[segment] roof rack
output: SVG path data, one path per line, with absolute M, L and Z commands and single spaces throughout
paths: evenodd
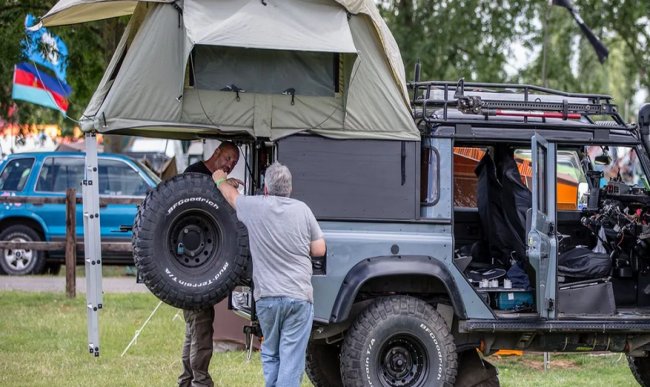
M 449 113 L 450 108 L 465 115 L 473 115 L 474 124 L 477 116 L 483 116 L 485 122 L 494 116 L 523 117 L 523 123 L 527 124 L 530 117 L 541 118 L 542 122 L 536 121 L 535 126 L 547 124 L 546 119 L 577 120 L 586 120 L 583 126 L 592 127 L 597 126 L 590 116 L 609 116 L 613 127 L 621 129 L 630 129 L 619 114 L 616 106 L 612 102 L 612 97 L 608 95 L 596 94 L 570 93 L 532 85 L 497 83 L 484 83 L 466 82 L 461 78 L 458 82 L 442 81 L 417 81 L 407 84 L 412 96 L 411 102 L 415 118 L 423 120 L 428 126 L 444 123 L 468 122 L 466 119 L 459 119 L 457 114 L 451 119 Z M 558 126 L 556 123 L 548 126 Z

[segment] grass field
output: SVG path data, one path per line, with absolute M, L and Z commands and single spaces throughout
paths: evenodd
M 159 302 L 151 294 L 106 294 L 104 302 L 105 306 L 100 315 L 101 357 L 93 357 L 86 352 L 87 342 L 86 314 L 83 295 L 73 300 L 68 299 L 61 293 L 0 292 L 0 386 L 173 386 L 180 369 L 180 352 L 185 324 L 178 310 L 163 304 L 140 334 L 137 341 L 122 358 L 122 353 L 137 331 Z M 557 355 L 553 354 L 549 371 L 543 371 L 542 355 L 527 355 L 519 357 L 488 358 L 499 368 L 501 384 L 507 386 L 631 386 L 637 385 L 628 368 L 625 357 L 617 354 L 599 355 Z M 249 363 L 241 351 L 214 355 L 210 369 L 216 386 L 231 387 L 264 386 L 258 352 Z M 306 378 L 302 386 L 311 386 Z

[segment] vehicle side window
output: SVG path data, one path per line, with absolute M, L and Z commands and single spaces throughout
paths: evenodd
M 138 172 L 125 162 L 118 160 L 99 159 L 99 193 L 105 195 L 140 196 L 145 195 L 148 187 L 146 181 L 142 178 Z
M 5 191 L 22 191 L 29 176 L 34 162 L 34 158 L 24 158 L 20 159 L 16 159 L 9 161 L 0 175 L 0 190 Z
M 424 205 L 433 205 L 439 200 L 439 155 L 437 149 L 432 147 L 423 148 L 421 159 L 421 200 Z
M 599 146 L 589 146 L 587 150 L 593 169 L 604 173 L 600 183 L 601 187 L 606 185 L 610 181 L 619 181 L 631 186 L 639 186 L 648 189 L 648 182 L 635 149 L 630 147 L 609 147 L 604 149 Z
M 84 177 L 84 159 L 73 157 L 48 157 L 43 163 L 36 186 L 36 191 L 45 192 L 64 192 L 69 188 L 73 188 L 80 192 L 80 184 Z

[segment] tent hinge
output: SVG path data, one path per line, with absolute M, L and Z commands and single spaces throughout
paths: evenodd
M 288 88 L 281 93 L 284 95 L 291 95 L 291 105 L 295 105 L 295 92 L 296 92 L 295 88 Z

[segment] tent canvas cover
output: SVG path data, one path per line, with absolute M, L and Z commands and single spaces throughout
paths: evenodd
M 82 118 L 82 129 L 107 133 L 187 139 L 204 136 L 253 136 L 272 140 L 305 131 L 333 138 L 419 140 L 420 136 L 412 117 L 405 82 L 404 69 L 397 45 L 372 0 L 157 0 L 135 1 L 61 0 L 40 20 L 46 26 L 73 24 L 127 15 L 132 15 L 110 63 Z

